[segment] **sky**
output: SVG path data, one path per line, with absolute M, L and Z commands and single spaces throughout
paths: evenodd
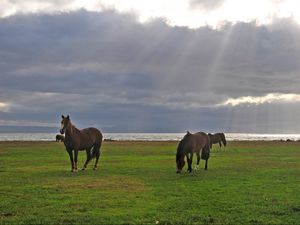
M 292 0 L 183 0 L 179 1 L 163 0 L 142 1 L 134 0 L 21 0 L 5 0 L 1 2 L 0 15 L 0 132 L 57 132 L 60 126 L 61 114 L 70 115 L 72 122 L 79 128 L 94 126 L 105 132 L 182 132 L 186 131 L 264 133 L 300 133 L 300 1 Z

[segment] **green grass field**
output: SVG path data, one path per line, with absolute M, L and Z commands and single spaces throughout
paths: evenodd
M 48 142 L 0 142 L 0 224 L 300 224 L 300 142 L 229 142 L 226 152 L 220 151 L 218 145 L 213 148 L 207 171 L 203 171 L 204 161 L 200 161 L 201 169 L 190 174 L 186 172 L 176 174 L 175 164 L 176 142 L 104 142 L 99 168 L 96 172 L 92 170 L 93 163 L 89 164 L 88 170 L 71 173 L 69 159 L 62 143 Z M 85 159 L 85 152 L 81 152 L 79 156 L 79 167 L 81 168 Z

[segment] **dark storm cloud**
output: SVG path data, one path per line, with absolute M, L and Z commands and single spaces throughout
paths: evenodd
M 0 94 L 0 102 L 8 103 L 9 111 L 1 113 L 1 119 L 14 120 L 21 118 L 56 123 L 61 113 L 70 113 L 81 126 L 93 124 L 101 126 L 110 131 L 184 131 L 188 128 L 216 129 L 221 127 L 229 130 L 226 120 L 239 108 L 219 107 L 214 106 L 230 98 L 250 95 L 255 96 L 265 95 L 271 92 L 286 93 L 300 93 L 299 61 L 300 57 L 300 28 L 290 20 L 279 20 L 268 26 L 257 26 L 253 23 L 240 23 L 233 25 L 228 24 L 218 31 L 205 27 L 193 30 L 182 27 L 170 27 L 160 20 L 142 24 L 137 22 L 134 16 L 118 14 L 112 11 L 97 13 L 79 11 L 79 12 L 50 15 L 27 15 L 10 17 L 0 20 L 0 67 L 1 71 Z M 256 111 L 257 107 L 248 107 L 248 111 Z M 207 0 L 196 2 L 206 4 Z M 222 1 L 213 1 L 217 5 Z

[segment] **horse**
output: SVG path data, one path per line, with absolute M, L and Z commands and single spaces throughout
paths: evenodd
M 56 142 L 60 142 L 59 141 L 63 142 L 64 140 L 64 136 L 62 135 L 57 134 L 56 137 Z
M 218 143 L 219 143 L 220 149 L 222 145 L 223 142 L 223 146 L 226 147 L 227 142 L 225 138 L 225 134 L 223 133 L 217 133 L 213 134 L 209 133 L 208 135 L 210 140 L 210 148 L 212 148 L 212 145 Z
M 96 170 L 97 168 L 98 161 L 100 157 L 100 150 L 102 142 L 103 136 L 101 132 L 97 129 L 92 127 L 80 130 L 75 127 L 71 122 L 69 115 L 66 118 L 63 114 L 62 117 L 60 133 L 65 135 L 64 144 L 67 151 L 69 155 L 71 163 L 71 172 L 77 171 L 78 151 L 82 151 L 85 150 L 87 158 L 83 167 L 82 170 L 85 170 L 89 162 L 92 158 L 96 158 L 95 164 L 93 169 Z M 74 159 L 73 156 L 73 150 L 74 152 Z
M 192 172 L 193 153 L 196 153 L 197 157 L 197 164 L 196 168 L 198 168 L 200 160 L 200 150 L 201 152 L 201 159 L 206 160 L 205 165 L 205 170 L 207 170 L 208 166 L 208 160 L 210 156 L 210 147 L 209 138 L 207 134 L 203 132 L 199 132 L 194 134 L 192 134 L 188 131 L 187 133 L 179 143 L 177 149 L 176 157 L 177 173 L 180 173 L 185 164 L 184 156 L 185 157 L 186 155 L 188 166 L 188 172 Z

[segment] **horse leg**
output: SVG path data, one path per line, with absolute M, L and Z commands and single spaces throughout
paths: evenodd
M 91 148 L 87 148 L 89 149 L 86 149 L 86 154 L 87 158 L 85 163 L 82 169 L 83 170 L 85 170 L 87 166 L 87 165 L 91 159 L 92 158 L 91 153 Z
M 187 157 L 187 162 L 188 166 L 187 171 L 190 171 L 190 160 L 188 152 L 186 155 L 185 153 L 186 159 Z
M 100 152 L 101 142 L 99 145 L 95 145 L 93 151 L 95 153 L 96 159 L 95 164 L 93 170 L 97 170 L 97 166 L 100 156 Z
M 219 147 L 221 151 L 221 145 L 222 147 L 221 141 L 219 141 Z
M 193 157 L 193 153 L 191 153 L 190 160 L 190 172 L 192 172 L 192 167 Z
M 78 157 L 78 148 L 74 148 L 74 170 L 77 171 L 77 167 Z
M 67 152 L 68 152 L 71 164 L 71 172 L 75 171 L 74 170 L 74 165 L 73 154 L 72 150 L 68 149 Z
M 188 166 L 188 170 L 191 174 L 192 170 L 192 165 L 193 155 L 191 152 L 190 156 L 189 158 L 187 153 L 186 157 L 187 155 Z
M 205 163 L 205 170 L 207 170 L 208 166 L 208 158 Z
M 197 164 L 195 168 L 195 170 L 198 170 L 199 166 L 200 158 L 200 152 L 195 153 L 197 154 Z

